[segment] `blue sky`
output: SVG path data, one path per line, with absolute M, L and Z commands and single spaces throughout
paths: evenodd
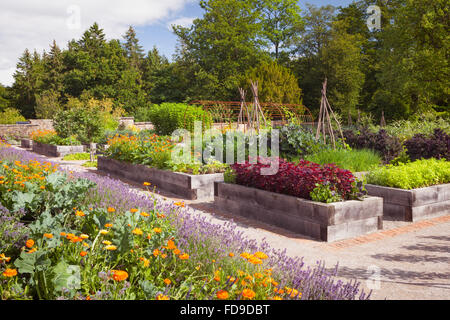
M 153 25 L 136 28 L 137 34 L 142 46 L 144 47 L 145 51 L 152 49 L 154 45 L 165 55 L 170 59 L 175 51 L 175 49 L 177 42 L 176 36 L 168 29 L 168 24 L 170 24 L 170 20 L 163 20 Z M 180 19 L 181 17 L 194 18 L 200 17 L 203 15 L 203 11 L 198 4 L 198 0 L 193 3 L 187 4 L 177 15 Z M 352 0 L 343 0 L 339 1 L 335 0 L 308 0 L 310 1 L 300 0 L 299 4 L 301 8 L 305 8 L 305 4 L 308 3 L 318 6 L 326 5 L 330 4 L 336 6 L 346 6 L 352 2 Z
M 40 53 L 48 50 L 54 39 L 63 50 L 71 39 L 79 39 L 84 31 L 96 21 L 103 29 L 108 39 L 113 39 L 121 38 L 125 33 L 129 25 L 133 25 L 145 51 L 151 50 L 155 44 L 159 50 L 170 59 L 175 51 L 177 41 L 176 37 L 169 28 L 171 23 L 187 25 L 194 19 L 203 16 L 203 11 L 199 5 L 199 0 L 57 0 L 0 0 L 0 82 L 4 85 L 11 85 L 14 81 L 13 77 L 18 59 L 26 49 Z M 332 4 L 336 6 L 349 4 L 351 0 L 338 1 L 334 0 L 299 0 L 300 6 L 304 8 L 306 2 L 318 5 Z

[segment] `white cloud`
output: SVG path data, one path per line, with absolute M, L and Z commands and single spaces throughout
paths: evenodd
M 103 28 L 108 38 L 120 38 L 125 32 L 129 25 L 138 26 L 145 26 L 160 22 L 165 19 L 170 19 L 176 13 L 182 10 L 186 4 L 193 1 L 191 0 L 79 0 L 0 0 L 0 83 L 10 85 L 13 81 L 12 75 L 19 57 L 26 48 L 40 52 L 48 49 L 52 41 L 56 40 L 60 47 L 65 47 L 68 41 L 74 38 L 78 38 L 89 26 L 96 22 Z
M 193 21 L 197 18 L 186 17 L 183 17 L 179 18 L 169 22 L 167 25 L 168 29 L 171 30 L 173 25 L 179 25 L 183 27 L 190 27 L 193 23 Z

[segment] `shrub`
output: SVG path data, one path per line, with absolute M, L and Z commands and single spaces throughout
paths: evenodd
M 388 163 L 400 155 L 402 151 L 402 146 L 398 138 L 388 135 L 386 131 L 382 129 L 376 133 L 372 132 L 368 128 L 363 128 L 360 132 L 356 132 L 351 130 L 347 130 L 343 132 L 346 143 L 350 145 L 352 148 L 361 149 L 369 149 L 377 151 L 382 155 L 385 162 Z
M 194 121 L 202 121 L 204 130 L 210 127 L 212 122 L 210 114 L 198 106 L 191 106 L 186 104 L 164 103 L 163 104 L 152 106 L 149 113 L 151 121 L 155 128 L 155 132 L 160 135 L 171 135 L 176 130 L 182 128 L 193 132 L 194 128 Z
M 439 159 L 446 159 L 450 161 L 450 135 L 446 134 L 443 130 L 439 129 L 435 129 L 434 133 L 429 136 L 422 134 L 418 134 L 409 140 L 405 141 L 404 145 L 407 150 L 406 152 L 411 160 L 426 159 L 434 158 Z
M 288 160 L 294 159 L 298 157 L 303 157 L 307 155 L 314 154 L 320 151 L 328 148 L 328 146 L 323 143 L 323 139 L 319 139 L 319 141 L 316 141 L 314 133 L 310 130 L 305 128 L 300 125 L 292 124 L 286 125 L 288 126 L 283 126 L 280 130 L 280 153 L 282 157 Z
M 368 171 L 382 164 L 382 160 L 380 155 L 376 152 L 371 150 L 366 149 L 356 150 L 351 150 L 341 149 L 335 150 L 329 149 L 331 150 L 324 150 L 312 155 L 305 157 L 305 160 L 320 164 L 328 164 L 332 163 L 343 169 L 349 170 L 353 172 L 357 172 Z
M 31 133 L 30 137 L 32 140 L 43 144 L 58 145 L 64 146 L 79 145 L 81 144 L 76 138 L 75 136 L 70 136 L 66 138 L 61 138 L 55 131 L 51 130 L 38 130 Z
M 397 166 L 389 165 L 372 171 L 367 177 L 368 183 L 383 186 L 404 189 L 408 190 L 441 184 L 450 183 L 450 162 L 443 160 L 429 159 L 427 160 L 420 160 L 408 163 L 401 163 Z
M 340 195 L 341 199 L 346 200 L 353 196 L 351 195 L 355 182 L 355 178 L 350 171 L 341 169 L 332 164 L 323 166 L 310 162 L 302 160 L 297 164 L 291 163 L 279 158 L 279 171 L 274 175 L 261 175 L 261 169 L 269 166 L 260 163 L 254 164 L 247 162 L 244 164 L 235 164 L 231 166 L 235 174 L 237 184 L 260 189 L 277 193 L 285 194 L 305 199 L 311 199 L 311 192 L 319 185 L 329 184 L 330 189 Z
M 19 110 L 12 108 L 8 108 L 1 112 L 0 113 L 0 124 L 14 124 L 17 122 L 26 121 L 26 119 L 20 114 Z

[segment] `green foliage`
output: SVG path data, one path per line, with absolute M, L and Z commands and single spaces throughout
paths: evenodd
M 87 160 L 90 160 L 90 154 L 88 153 L 78 153 L 74 154 L 69 154 L 65 156 L 64 156 L 62 160 L 69 161 Z
M 205 165 L 199 161 L 193 161 L 185 163 L 176 163 L 172 161 L 168 161 L 167 164 L 169 170 L 176 172 L 180 172 L 194 175 L 207 174 L 222 173 L 226 171 L 229 167 L 228 165 L 218 161 L 210 159 Z
M 425 160 L 418 160 L 414 162 L 404 163 L 400 163 L 396 166 L 390 165 L 376 169 L 367 176 L 368 183 L 378 185 L 409 190 L 419 188 L 441 184 L 445 184 L 450 182 L 450 162 L 443 159 L 439 160 L 433 159 L 429 159 Z
M 258 95 L 261 102 L 270 103 L 301 104 L 301 90 L 298 86 L 298 82 L 296 78 L 289 69 L 279 65 L 275 62 L 263 62 L 249 72 L 246 78 L 247 82 L 245 88 L 249 85 L 251 80 L 258 81 L 259 86 Z
M 195 106 L 190 106 L 186 104 L 162 103 L 164 104 L 152 106 L 149 113 L 149 118 L 153 125 L 156 133 L 160 135 L 171 135 L 176 129 L 184 129 L 193 132 L 194 128 L 194 121 L 202 121 L 203 130 L 211 126 L 212 119 L 208 112 L 204 111 L 201 107 Z
M 316 187 L 310 194 L 312 201 L 315 201 L 325 203 L 342 202 L 343 198 L 339 193 L 334 190 L 332 190 L 330 185 L 328 181 L 326 184 L 316 184 Z
M 35 109 L 36 117 L 40 119 L 52 119 L 56 113 L 62 110 L 62 107 L 59 101 L 60 97 L 59 93 L 55 91 L 46 91 L 36 96 L 36 104 Z
M 21 115 L 19 110 L 11 108 L 7 108 L 0 112 L 0 124 L 14 124 L 17 122 L 26 121 L 26 119 Z
M 382 158 L 378 153 L 371 150 L 364 149 L 356 150 L 350 150 L 342 149 L 334 150 L 331 149 L 327 150 L 322 150 L 317 153 L 312 154 L 308 155 L 304 158 L 305 160 L 324 165 L 325 164 L 335 164 L 339 167 L 354 172 L 362 172 L 369 171 L 381 165 L 382 163 Z

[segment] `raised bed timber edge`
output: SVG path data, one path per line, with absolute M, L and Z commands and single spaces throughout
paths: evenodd
M 77 153 L 83 153 L 85 149 L 86 148 L 82 145 L 72 146 L 63 146 L 44 144 L 34 141 L 33 140 L 32 147 L 32 151 L 39 154 L 45 155 L 51 157 L 64 157 L 65 155 Z
M 383 198 L 384 204 L 384 216 L 397 220 L 412 222 L 444 214 L 450 214 L 450 184 L 444 184 L 428 187 L 410 190 L 406 190 L 369 184 L 365 186 L 369 195 Z
M 346 239 L 375 232 L 383 227 L 383 199 L 378 197 L 368 197 L 361 201 L 349 201 L 326 204 L 307 200 L 295 197 L 234 184 L 215 182 L 215 206 L 220 210 L 259 221 L 320 240 L 330 242 Z
M 98 158 L 98 170 L 118 176 L 141 184 L 148 181 L 161 190 L 170 192 L 185 199 L 192 200 L 211 200 L 214 196 L 214 181 L 224 181 L 224 173 L 197 175 L 192 175 L 153 168 L 142 165 L 128 163 L 100 156 Z

